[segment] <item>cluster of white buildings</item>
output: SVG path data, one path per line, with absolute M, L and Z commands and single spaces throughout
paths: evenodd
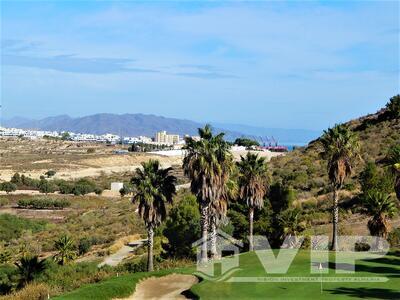
M 125 137 L 121 138 L 119 135 L 111 134 L 105 134 L 101 135 L 80 133 L 67 132 L 48 131 L 34 130 L 29 130 L 13 128 L 8 128 L 0 127 L 0 137 L 20 137 L 32 139 L 32 140 L 47 137 L 57 138 L 61 138 L 67 133 L 69 140 L 80 142 L 94 142 L 115 143 L 122 142 L 126 144 L 141 143 L 151 143 L 152 139 L 148 137 L 143 136 L 135 137 Z
M 0 137 L 20 137 L 32 139 L 32 140 L 46 137 L 61 138 L 68 134 L 68 139 L 73 141 L 82 142 L 92 142 L 115 143 L 131 144 L 138 143 L 166 145 L 177 145 L 184 144 L 184 140 L 181 139 L 179 135 L 173 134 L 169 134 L 165 131 L 163 131 L 156 133 L 154 141 L 152 138 L 146 136 L 130 137 L 123 137 L 113 134 L 105 134 L 101 135 L 80 133 L 68 132 L 47 131 L 35 130 L 30 130 L 0 127 Z

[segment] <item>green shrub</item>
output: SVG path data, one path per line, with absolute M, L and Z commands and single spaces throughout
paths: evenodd
M 11 191 L 12 192 L 17 190 L 17 185 L 11 182 L 5 182 L 0 184 L 0 190 L 5 191 L 8 195 Z
M 68 200 L 64 199 L 58 199 L 36 198 L 32 198 L 30 199 L 22 199 L 18 200 L 17 204 L 19 208 L 40 209 L 63 209 L 70 206 L 71 204 Z
M 87 253 L 90 249 L 92 245 L 92 240 L 89 238 L 83 238 L 79 240 L 78 245 L 78 253 L 79 255 L 83 255 Z
M 16 216 L 8 214 L 0 214 L 0 241 L 8 242 L 13 239 L 19 238 L 23 232 L 23 231 L 27 230 L 31 230 L 33 233 L 41 231 L 46 228 L 47 222 L 43 221 L 35 220 L 31 220 Z
M 389 233 L 388 240 L 389 244 L 390 242 L 390 246 L 396 248 L 400 248 L 400 228 L 397 228 L 393 230 Z
M 56 171 L 52 170 L 48 170 L 45 174 L 48 178 L 53 177 L 56 173 Z
M 56 190 L 56 186 L 51 182 L 47 181 L 49 180 L 42 179 L 39 184 L 38 187 L 40 192 L 45 194 L 52 193 Z

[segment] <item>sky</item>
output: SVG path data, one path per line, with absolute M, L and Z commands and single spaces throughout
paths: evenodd
M 273 128 L 297 128 L 321 130 L 333 125 L 375 111 L 384 106 L 391 96 L 399 93 L 400 82 L 399 77 L 399 1 L 158 1 L 12 1 L 2 0 L 1 5 L 1 93 L 2 117 L 6 119 L 17 116 L 36 118 L 65 114 L 75 117 L 99 113 L 145 113 L 208 122 L 234 123 Z

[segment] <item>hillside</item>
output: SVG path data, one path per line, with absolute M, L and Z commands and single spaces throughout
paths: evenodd
M 326 163 L 320 156 L 321 149 L 318 140 L 310 142 L 308 146 L 297 149 L 283 157 L 275 158 L 271 160 L 271 167 L 273 170 L 273 176 L 275 181 L 282 181 L 285 185 L 292 186 L 296 191 L 299 199 L 307 199 L 311 197 L 326 194 L 329 188 L 327 172 L 326 171 Z M 350 192 L 358 189 L 357 177 L 368 162 L 376 162 L 380 167 L 384 166 L 382 160 L 391 146 L 400 143 L 400 118 L 385 118 L 386 110 L 382 109 L 376 113 L 372 114 L 352 120 L 346 123 L 352 130 L 358 134 L 361 146 L 361 159 L 357 161 L 355 168 L 354 167 L 352 178 L 348 179 L 345 188 Z

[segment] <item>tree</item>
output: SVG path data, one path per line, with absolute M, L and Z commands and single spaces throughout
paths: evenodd
M 390 148 L 386 157 L 386 161 L 395 176 L 395 185 L 394 187 L 398 200 L 400 200 L 400 144 L 398 144 Z
M 259 142 L 258 141 L 247 138 L 237 138 L 234 142 L 234 144 L 239 146 L 243 146 L 247 148 L 254 146 L 260 146 Z
M 19 185 L 22 183 L 20 174 L 19 173 L 15 173 L 12 177 L 10 181 L 10 182 L 14 184 Z
M 54 260 L 60 264 L 60 265 L 64 265 L 75 258 L 76 256 L 76 248 L 73 239 L 67 235 L 62 235 L 55 243 L 55 249 L 57 250 L 57 254 L 54 256 Z
M 52 170 L 48 170 L 45 174 L 48 178 L 53 177 L 56 173 L 56 171 Z
M 282 212 L 278 217 L 279 223 L 282 228 L 283 234 L 282 238 L 289 237 L 288 245 L 285 245 L 289 248 L 293 248 L 297 242 L 297 236 L 303 232 L 306 228 L 304 220 L 300 210 L 297 208 L 291 208 Z
M 13 192 L 17 190 L 17 185 L 13 183 L 9 182 L 3 182 L 5 183 L 1 183 L 0 187 L 2 191 L 5 191 L 8 195 L 11 192 Z
M 268 190 L 269 180 L 267 166 L 264 158 L 252 153 L 248 152 L 246 157 L 241 156 L 241 160 L 237 164 L 239 171 L 239 182 L 240 196 L 241 200 L 245 202 L 249 210 L 249 250 L 254 251 L 253 234 L 253 230 L 254 210 L 263 208 L 264 202 L 264 198 Z
M 192 247 L 192 243 L 200 238 L 200 214 L 198 209 L 196 206 L 196 198 L 191 194 L 186 194 L 183 199 L 173 206 L 169 213 L 163 233 L 164 236 L 168 239 L 168 243 L 164 244 L 163 247 L 169 257 L 180 258 L 192 258 L 195 254 Z
M 223 193 L 225 183 L 229 177 L 229 156 L 230 156 L 228 143 L 223 140 L 224 134 L 213 135 L 210 124 L 203 128 L 199 128 L 199 132 L 200 140 L 196 140 L 190 137 L 186 139 L 186 145 L 184 148 L 186 152 L 183 162 L 183 167 L 185 175 L 189 177 L 191 181 L 191 191 L 196 196 L 200 211 L 201 219 L 200 219 L 202 235 L 201 258 L 201 262 L 204 263 L 207 261 L 207 247 L 209 220 L 209 214 L 210 204 L 220 200 Z
M 139 214 L 145 223 L 148 233 L 148 261 L 147 263 L 148 271 L 153 271 L 153 245 L 154 229 L 160 225 L 166 218 L 166 203 L 172 203 L 173 197 L 176 191 L 175 187 L 176 177 L 170 174 L 173 168 L 162 169 L 158 160 L 150 160 L 147 162 L 142 163 L 143 170 L 139 168 L 136 171 L 136 176 L 132 178 L 131 182 L 135 191 L 132 200 L 133 203 L 138 203 Z
M 17 267 L 20 278 L 20 286 L 22 287 L 33 280 L 34 278 L 46 269 L 45 262 L 44 260 L 39 260 L 38 256 L 32 256 L 26 255 L 28 256 L 23 256 L 20 260 L 20 261 L 15 263 L 16 267 Z
M 45 194 L 52 193 L 55 191 L 55 185 L 47 180 L 45 179 L 41 179 L 40 182 L 38 186 L 40 192 Z
M 366 209 L 366 213 L 373 218 L 369 220 L 367 225 L 371 235 L 381 237 L 387 239 L 389 233 L 391 228 L 389 223 L 389 219 L 395 215 L 397 211 L 396 205 L 389 195 L 383 193 L 375 190 L 371 190 L 366 196 L 363 201 L 364 208 Z M 377 247 L 380 249 L 380 246 Z
M 400 118 L 400 94 L 393 96 L 390 100 L 386 105 L 387 112 L 391 118 Z
M 357 135 L 345 126 L 343 125 L 336 125 L 332 128 L 329 128 L 323 135 L 320 140 L 322 147 L 322 156 L 327 162 L 328 177 L 333 189 L 333 206 L 332 210 L 333 218 L 333 232 L 331 249 L 336 251 L 338 244 L 337 245 L 338 237 L 338 219 L 339 215 L 338 202 L 338 192 L 343 186 L 345 179 L 351 174 L 355 157 L 359 157 L 359 143 Z
M 71 140 L 71 136 L 69 132 L 63 132 L 61 136 L 61 140 L 66 141 L 67 141 Z
M 361 190 L 362 190 L 364 196 L 368 194 L 372 190 L 380 191 L 384 193 L 390 193 L 393 188 L 393 177 L 388 171 L 379 169 L 374 162 L 368 162 L 363 171 L 361 172 L 360 177 Z

